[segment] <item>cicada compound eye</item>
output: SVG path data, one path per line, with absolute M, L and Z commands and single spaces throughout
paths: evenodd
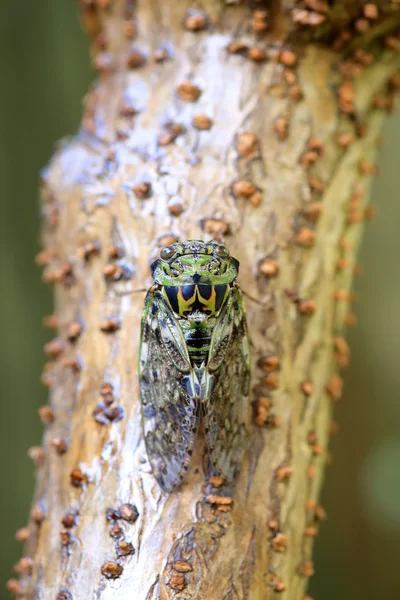
M 223 245 L 219 245 L 216 250 L 216 254 L 221 258 L 228 258 L 229 256 L 229 251 L 227 247 Z
M 174 256 L 175 252 L 172 246 L 166 246 L 161 250 L 160 255 L 161 259 L 168 261 L 169 260 Z

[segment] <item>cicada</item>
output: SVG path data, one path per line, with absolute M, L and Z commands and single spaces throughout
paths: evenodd
M 160 258 L 152 263 L 151 268 L 154 284 L 147 293 L 142 321 L 139 360 L 139 376 L 143 431 L 148 458 L 155 478 L 163 490 L 169 492 L 181 483 L 189 466 L 201 419 L 203 424 L 209 474 L 221 476 L 225 481 L 232 482 L 239 468 L 247 437 L 248 405 L 250 378 L 250 348 L 242 293 L 236 282 L 240 263 L 229 254 L 227 247 L 218 243 L 191 240 L 164 247 L 160 253 Z

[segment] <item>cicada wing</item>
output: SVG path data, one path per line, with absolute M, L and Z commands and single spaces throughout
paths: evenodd
M 199 423 L 199 402 L 194 391 L 193 374 L 182 330 L 170 309 L 166 304 L 161 294 L 153 289 L 149 291 L 145 301 L 145 309 L 142 321 L 140 350 L 139 375 L 143 430 L 147 453 L 155 478 L 163 490 L 169 492 L 181 483 L 190 461 Z
M 247 440 L 248 430 L 249 406 L 248 402 L 250 382 L 250 348 L 245 313 L 240 289 L 234 287 L 217 320 L 212 337 L 207 368 L 208 383 L 206 393 L 202 400 L 202 410 L 207 450 L 213 473 L 231 482 L 238 471 Z

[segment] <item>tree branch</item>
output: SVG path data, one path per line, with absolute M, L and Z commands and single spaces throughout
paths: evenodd
M 187 2 L 139 2 L 135 13 L 131 2 L 82 1 L 84 19 L 93 37 L 94 61 L 101 74 L 86 98 L 81 134 L 57 151 L 43 177 L 43 251 L 37 260 L 44 265 L 44 280 L 55 285 L 57 338 L 45 348 L 51 360 L 42 378 L 51 387 L 50 406 L 40 411 L 48 426 L 25 554 L 34 561 L 19 583 L 12 579 L 9 589 L 27 598 L 214 599 L 272 599 L 283 592 L 286 599 L 300 600 L 312 571 L 312 541 L 325 515 L 317 501 L 326 462 L 333 403 L 341 396 L 342 380 L 338 372 L 350 359 L 342 328 L 353 321 L 350 290 L 363 223 L 372 215 L 367 200 L 381 124 L 399 84 L 396 74 L 400 60 L 392 33 L 398 25 L 393 2 L 380 2 L 377 18 L 367 18 L 361 3 L 337 2 L 325 12 L 324 2 L 302 2 L 303 22 L 288 2 L 275 3 L 271 15 L 244 5 L 208 0 L 196 13 Z M 160 491 L 150 471 L 142 438 L 136 365 L 143 294 L 139 290 L 150 286 L 149 265 L 161 247 L 174 239 L 223 238 L 241 265 L 240 284 L 245 293 L 253 355 L 252 403 L 253 421 L 249 446 L 239 478 L 233 490 L 205 480 L 202 467 L 203 439 L 198 440 L 190 470 L 182 486 L 169 496 Z M 367 19 L 376 35 L 361 32 L 356 18 Z M 338 21 L 352 29 L 350 40 L 336 31 Z M 326 44 L 318 46 L 303 35 L 310 30 Z

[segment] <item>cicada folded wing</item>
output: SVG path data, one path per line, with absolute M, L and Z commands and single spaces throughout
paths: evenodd
M 139 377 L 143 427 L 146 449 L 154 476 L 163 490 L 169 492 L 181 483 L 190 462 L 199 422 L 199 402 L 194 393 L 193 371 L 182 331 L 173 313 L 166 303 L 156 285 L 146 294 L 145 309 L 142 321 L 139 366 Z
M 219 316 L 213 332 L 207 366 L 209 382 L 205 396 L 202 400 L 202 410 L 207 450 L 213 474 L 217 474 L 229 481 L 233 480 L 239 469 L 248 436 L 250 369 L 250 347 L 244 307 L 240 289 L 234 285 L 230 291 L 230 295 Z

